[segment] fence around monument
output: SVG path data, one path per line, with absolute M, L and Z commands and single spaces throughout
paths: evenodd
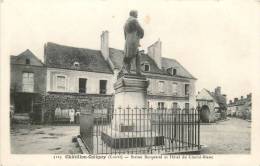
M 80 132 L 81 138 L 89 153 L 94 154 L 159 154 L 192 152 L 199 151 L 201 147 L 200 144 L 200 111 L 197 109 L 174 109 L 130 108 L 120 108 L 113 111 L 95 113 L 92 111 L 82 110 L 80 118 Z M 125 124 L 114 124 L 118 121 Z M 119 126 L 119 128 L 115 130 L 115 126 Z

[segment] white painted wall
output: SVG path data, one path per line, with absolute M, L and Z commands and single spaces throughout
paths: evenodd
M 47 92 L 50 91 L 58 91 L 55 87 L 55 77 L 58 75 L 62 75 L 66 76 L 66 91 L 64 92 L 78 93 L 79 91 L 79 78 L 86 78 L 87 80 L 87 93 L 92 94 L 99 94 L 99 81 L 102 80 L 107 80 L 107 93 L 105 94 L 111 94 L 114 92 L 113 87 L 113 83 L 114 75 L 112 74 L 100 73 L 92 72 L 80 71 L 63 69 L 51 68 L 47 68 Z
M 189 100 L 176 100 L 160 99 L 149 99 L 150 106 L 154 107 L 152 108 L 157 108 L 158 104 L 158 102 L 163 102 L 165 103 L 165 107 L 170 108 L 172 107 L 172 103 L 175 102 L 177 102 L 181 109 L 185 107 L 185 103 L 189 103 L 189 107 L 191 108 L 195 108 L 196 107 L 195 84 L 196 80 L 187 80 L 190 82 L 176 81 L 161 79 L 157 79 L 149 78 L 149 86 L 147 90 L 149 95 L 167 96 L 184 97 L 185 97 L 185 84 L 189 84 Z M 160 81 L 164 81 L 164 91 L 162 94 L 159 90 L 159 83 Z M 174 93 L 172 84 L 174 83 L 177 84 L 177 94 Z

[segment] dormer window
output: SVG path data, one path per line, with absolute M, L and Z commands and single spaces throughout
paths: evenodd
M 176 75 L 177 73 L 177 69 L 174 68 L 172 74 L 172 75 Z
M 26 58 L 26 64 L 29 65 L 30 63 L 30 59 Z
M 148 64 L 144 64 L 144 71 L 150 71 L 150 65 Z
M 74 62 L 73 66 L 74 64 L 74 67 L 79 67 L 80 66 L 79 62 L 75 61 L 77 62 Z
M 177 69 L 172 67 L 170 68 L 168 68 L 167 71 L 170 75 L 176 75 L 177 73 Z
M 150 70 L 150 66 L 148 62 L 144 62 L 146 63 L 143 63 L 143 71 L 149 72 Z

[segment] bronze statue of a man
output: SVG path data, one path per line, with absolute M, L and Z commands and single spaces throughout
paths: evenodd
M 135 58 L 136 60 L 136 74 L 141 74 L 140 65 L 140 58 L 138 52 L 138 48 L 140 45 L 139 41 L 143 38 L 144 34 L 144 30 L 143 29 L 140 25 L 137 19 L 138 15 L 137 11 L 135 10 L 131 10 L 130 12 L 130 16 L 127 20 L 124 26 L 125 46 L 124 51 L 124 55 L 123 66 L 121 71 L 124 73 L 130 73 L 131 68 L 131 64 Z

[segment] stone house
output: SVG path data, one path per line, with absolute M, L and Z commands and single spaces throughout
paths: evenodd
M 251 99 L 252 99 L 252 95 L 250 92 L 245 98 L 242 96 L 241 95 L 240 99 L 236 98 L 233 99 L 235 100 L 230 100 L 227 107 L 227 115 L 230 116 L 234 116 L 247 119 L 251 119 L 252 102 Z
M 45 117 L 51 121 L 54 116 L 53 114 L 56 108 L 61 108 L 62 110 L 73 109 L 77 112 L 81 106 L 90 108 L 95 107 L 111 107 L 112 102 L 113 88 L 113 81 L 114 75 L 112 70 L 107 62 L 103 56 L 100 50 L 95 50 L 83 48 L 79 48 L 61 45 L 49 42 L 45 45 L 44 50 L 44 61 L 46 65 L 47 69 L 46 98 L 46 110 L 48 111 Z
M 61 45 L 53 43 L 47 43 L 45 46 L 44 61 L 47 67 L 47 94 L 46 98 L 47 106 L 47 110 L 54 110 L 57 106 L 65 108 L 72 107 L 79 110 L 80 104 L 90 105 L 88 106 L 98 105 L 101 103 L 112 106 L 113 102 L 113 96 L 114 92 L 113 85 L 116 81 L 118 72 L 121 70 L 124 55 L 122 50 L 109 47 L 109 35 L 108 31 L 103 31 L 101 35 L 101 50 L 95 50 L 84 48 L 79 48 Z M 196 106 L 195 93 L 195 83 L 196 79 L 179 63 L 174 59 L 165 58 L 161 56 L 161 41 L 157 41 L 148 48 L 148 53 L 141 52 L 141 57 L 142 73 L 149 79 L 150 83 L 148 90 L 148 101 L 149 107 L 158 108 L 191 108 Z
M 202 122 L 214 122 L 218 120 L 226 118 L 226 112 L 227 108 L 226 99 L 226 95 L 221 93 L 221 87 L 217 87 L 216 89 L 215 87 L 215 92 L 210 92 L 210 91 L 206 89 L 202 89 L 196 97 L 197 104 L 201 109 L 201 116 L 200 118 Z
M 14 112 L 17 116 L 20 115 L 27 116 L 28 118 L 30 112 L 34 111 L 34 104 L 43 102 L 46 91 L 46 67 L 31 51 L 27 49 L 27 50 L 16 56 L 11 56 L 10 59 L 11 76 L 10 85 L 10 103 L 14 108 Z M 37 121 L 43 121 L 43 112 L 37 111 L 38 117 Z

